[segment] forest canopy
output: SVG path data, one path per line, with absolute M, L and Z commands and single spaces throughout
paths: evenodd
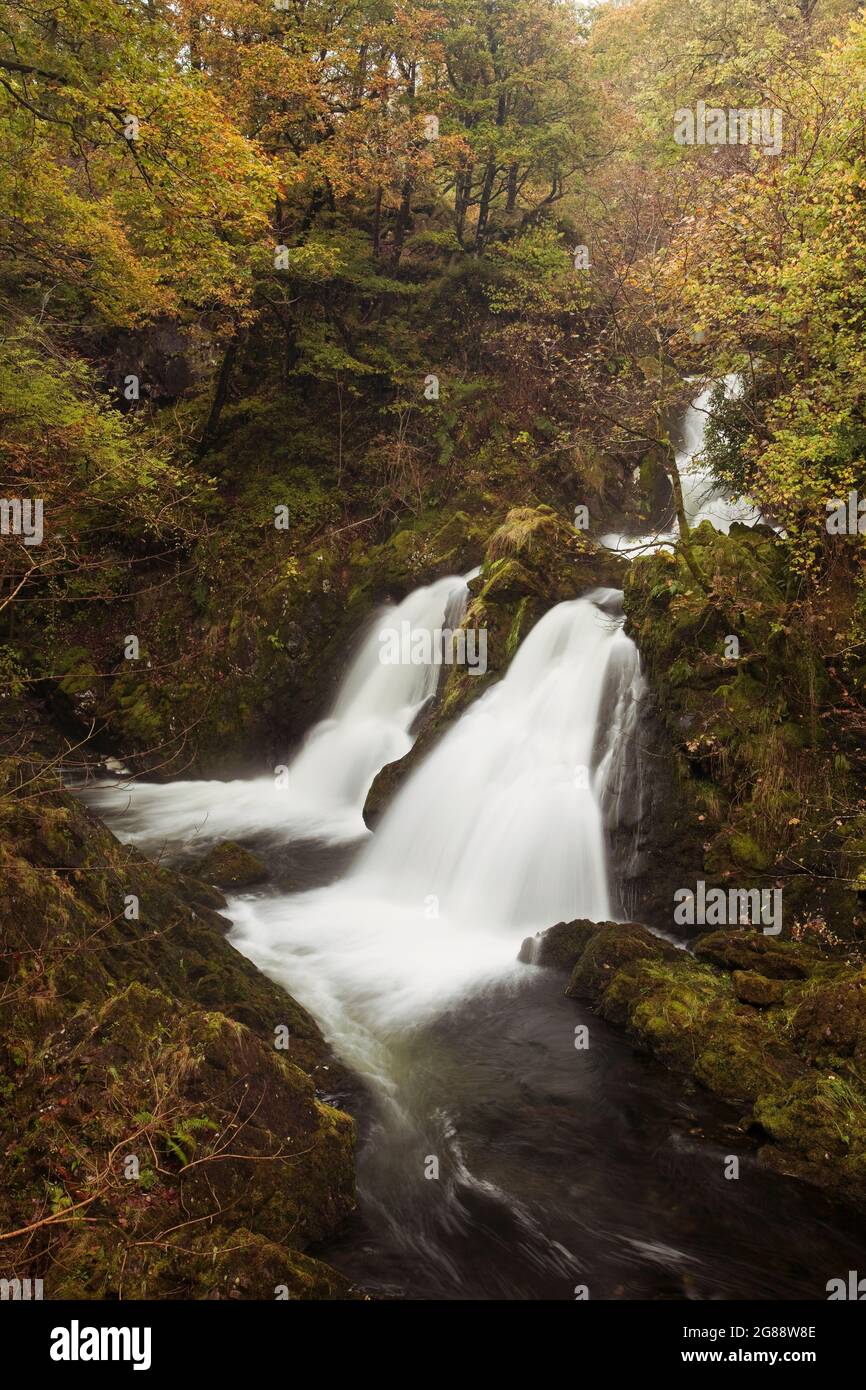
M 720 483 L 750 498 L 782 535 L 809 592 L 841 565 L 860 595 L 859 545 L 833 546 L 824 527 L 828 503 L 847 499 L 862 478 L 864 442 L 864 18 L 845 0 L 657 0 L 578 6 L 563 0 L 362 0 L 347 7 L 325 0 L 43 0 L 0 5 L 0 224 L 2 228 L 0 394 L 4 491 L 44 497 L 51 520 L 39 553 L 5 547 L 8 660 L 37 679 L 69 675 L 32 649 L 32 620 L 60 621 L 93 670 L 120 669 L 110 604 L 128 599 L 166 661 L 208 660 L 195 636 L 219 624 L 211 596 L 219 585 L 240 613 L 274 586 L 335 565 L 355 541 L 379 544 L 408 524 L 422 564 L 430 532 L 456 509 L 473 516 L 524 501 L 641 520 L 663 474 L 675 479 L 673 421 L 698 381 L 738 380 L 737 392 L 719 392 L 706 450 Z M 180 609 L 143 618 L 137 595 L 167 581 L 181 591 Z M 276 506 L 292 514 L 290 553 L 272 526 Z M 864 601 L 856 597 L 851 642 L 859 641 Z

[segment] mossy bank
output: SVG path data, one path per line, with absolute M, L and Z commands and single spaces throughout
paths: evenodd
M 46 1299 L 237 1298 L 339 1298 L 353 1296 L 345 1279 L 304 1251 L 337 1230 L 355 1206 L 353 1122 L 333 1101 L 349 1082 L 309 1015 L 228 944 L 219 891 L 147 861 L 120 843 L 73 798 L 51 786 L 50 775 L 36 764 L 6 765 L 7 783 L 1 804 L 5 901 L 0 936 L 0 1053 L 3 1076 L 1 1214 L 6 1275 L 42 1279 Z
M 705 1089 L 737 1107 L 744 1146 L 748 1136 L 758 1141 L 758 1162 L 776 1171 L 835 1191 L 863 1211 L 866 1207 L 866 968 L 861 959 L 738 929 L 709 933 L 697 939 L 692 953 L 675 947 L 638 925 L 577 921 L 559 924 L 524 943 L 520 958 L 567 973 L 566 995 L 587 1001 L 609 1023 L 625 1029 L 638 1046 L 676 1072 L 686 1074 Z

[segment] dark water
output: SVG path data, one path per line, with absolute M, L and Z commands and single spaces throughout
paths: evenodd
M 377 1296 L 429 1300 L 572 1300 L 583 1285 L 591 1299 L 826 1299 L 826 1281 L 866 1264 L 866 1222 L 813 1189 L 758 1168 L 756 1140 L 744 1129 L 742 1110 L 723 1104 L 634 1050 L 625 1038 L 564 993 L 565 975 L 528 965 L 516 984 L 492 986 L 410 1034 L 388 1039 L 397 1086 L 391 1100 L 368 1090 L 334 1098 L 359 1119 L 359 1211 L 339 1237 L 315 1252 Z M 270 865 L 271 891 L 285 893 L 335 882 L 345 875 L 358 849 L 249 841 Z M 589 1027 L 589 1048 L 575 1049 L 575 1027 Z M 724 1177 L 729 1155 L 739 1157 L 739 1178 Z
M 634 1052 L 624 1039 L 563 993 L 564 976 L 529 967 L 525 986 L 476 997 L 416 1036 L 403 1060 L 411 1122 L 402 1126 L 378 1106 L 364 1116 L 359 1166 L 360 1213 L 344 1236 L 319 1253 L 368 1290 L 417 1299 L 571 1300 L 577 1285 L 586 1285 L 591 1299 L 826 1299 L 826 1280 L 864 1265 L 864 1225 L 809 1188 L 758 1169 L 753 1142 L 737 1128 L 741 1117 Z M 589 1050 L 573 1047 L 576 1024 L 589 1025 Z M 726 1155 L 740 1155 L 740 1178 L 725 1179 Z M 439 1178 L 425 1178 L 425 1159 L 439 1158 Z
M 826 1299 L 826 1281 L 866 1263 L 866 1222 L 816 1190 L 758 1167 L 757 1142 L 745 1129 L 745 1108 L 725 1104 L 636 1051 L 624 1036 L 595 1016 L 584 1003 L 565 998 L 565 974 L 528 966 L 518 983 L 481 992 L 410 1036 L 392 1040 L 399 1088 L 393 1105 L 374 1095 L 343 1100 L 359 1118 L 359 1211 L 345 1232 L 318 1252 L 363 1288 L 381 1295 L 414 1299 L 573 1300 L 576 1286 L 585 1285 L 590 1299 Z M 306 846 L 269 852 L 281 888 L 330 882 L 346 873 L 354 853 Z M 575 1027 L 589 1030 L 589 1048 L 575 1049 Z M 739 1158 L 739 1178 L 724 1177 L 730 1155 Z M 438 1177 L 426 1177 L 431 1158 L 438 1160 Z

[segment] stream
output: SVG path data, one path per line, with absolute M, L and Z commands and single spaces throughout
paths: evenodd
M 359 1211 L 343 1234 L 317 1253 L 378 1296 L 419 1299 L 821 1299 L 829 1277 L 858 1267 L 864 1237 L 857 1223 L 820 1195 L 757 1168 L 754 1141 L 739 1128 L 739 1114 L 642 1056 L 580 1003 L 564 998 L 564 976 L 516 959 L 523 939 L 561 920 L 622 917 L 609 850 L 638 771 L 633 735 L 643 686 L 637 649 L 623 631 L 619 592 L 601 589 L 550 609 L 521 643 L 504 677 L 460 717 L 405 780 L 372 836 L 360 814 L 377 770 L 407 752 L 441 674 L 436 664 L 383 664 L 380 635 L 384 625 L 421 632 L 457 625 L 467 600 L 469 575 L 439 579 L 376 615 L 361 637 L 334 708 L 276 775 L 231 782 L 105 782 L 82 793 L 121 837 L 149 853 L 188 854 L 224 838 L 240 839 L 269 862 L 271 882 L 229 901 L 233 943 L 312 1012 L 334 1049 L 361 1081 L 359 1096 L 334 1098 L 354 1108 L 359 1120 Z M 691 458 L 701 445 L 693 413 L 686 434 Z M 740 1156 L 740 1180 L 724 1177 L 728 1154 Z M 575 1045 L 579 1028 L 587 1027 L 588 1047 Z

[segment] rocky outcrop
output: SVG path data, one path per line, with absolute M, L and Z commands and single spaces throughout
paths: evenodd
M 709 933 L 698 940 L 693 953 L 679 949 L 636 924 L 563 922 L 525 943 L 520 956 L 568 973 L 565 994 L 588 1001 L 604 1020 L 625 1029 L 637 1045 L 674 1070 L 687 1074 L 713 1094 L 738 1105 L 743 1113 L 742 1126 L 757 1135 L 761 1164 L 836 1191 L 866 1210 L 866 970 L 858 959 L 738 929 Z
M 197 874 L 204 882 L 213 884 L 220 888 L 241 888 L 255 885 L 265 880 L 268 875 L 267 867 L 255 854 L 233 841 L 224 841 L 214 846 L 201 858 L 196 867 Z
M 630 912 L 658 927 L 671 927 L 673 892 L 703 879 L 708 885 L 782 889 L 784 934 L 811 932 L 817 941 L 866 934 L 866 826 L 861 799 L 864 763 L 856 709 L 832 659 L 821 654 L 839 647 L 838 616 L 830 596 L 794 603 L 798 577 L 789 572 L 786 549 L 766 526 L 733 525 L 726 536 L 705 522 L 689 538 L 697 578 L 680 552 L 663 551 L 632 563 L 623 586 L 627 628 L 641 652 L 649 687 L 640 739 L 645 755 L 641 844 L 643 877 L 631 899 Z

